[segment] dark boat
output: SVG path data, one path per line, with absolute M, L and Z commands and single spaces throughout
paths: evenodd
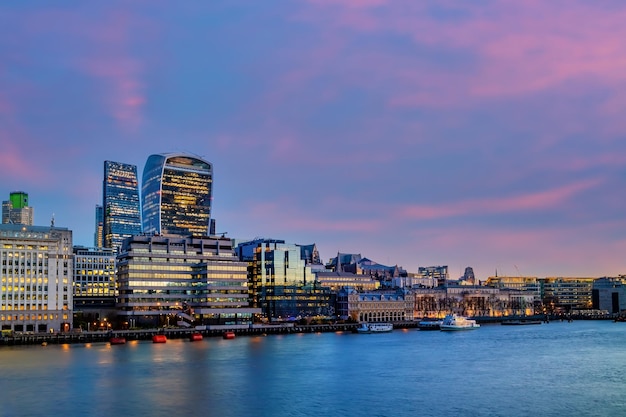
M 111 337 L 109 341 L 111 345 L 119 345 L 124 344 L 126 343 L 126 339 L 123 337 Z
M 505 325 L 536 325 L 541 324 L 541 321 L 537 320 L 513 320 L 509 321 L 504 321 L 500 324 Z
M 423 318 L 419 323 L 418 321 L 418 326 L 417 326 L 419 330 L 440 330 L 440 325 L 441 327 L 442 320 L 434 318 Z

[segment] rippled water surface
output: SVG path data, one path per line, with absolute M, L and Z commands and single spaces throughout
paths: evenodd
M 252 416 L 614 416 L 626 416 L 626 324 L 606 321 L 582 321 L 573 323 L 559 322 L 526 326 L 485 325 L 478 330 L 462 332 L 395 330 L 391 333 L 365 335 L 342 333 L 241 337 L 230 340 L 206 337 L 203 341 L 169 340 L 165 345 L 139 341 L 113 347 L 105 343 L 15 347 L 0 347 L 0 416 Z

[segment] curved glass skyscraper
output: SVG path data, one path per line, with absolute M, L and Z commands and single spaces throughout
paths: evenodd
M 143 233 L 166 234 L 185 236 L 208 236 L 212 195 L 212 177 L 213 173 L 212 164 L 197 157 L 186 154 L 157 154 L 149 156 L 144 169 L 142 181 L 142 199 Z

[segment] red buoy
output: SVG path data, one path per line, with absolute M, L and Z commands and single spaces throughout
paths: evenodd
M 227 331 L 223 333 L 223 338 L 226 339 L 234 339 L 235 337 L 235 333 L 232 331 Z
M 201 333 L 192 333 L 189 338 L 190 341 L 199 341 L 203 339 L 203 337 Z
M 152 339 L 153 343 L 166 343 L 167 339 L 165 335 L 161 334 L 156 335 L 152 336 Z

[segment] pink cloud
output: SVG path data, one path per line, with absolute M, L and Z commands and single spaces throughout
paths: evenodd
M 143 109 L 146 99 L 142 77 L 145 65 L 132 50 L 131 42 L 135 40 L 140 32 L 143 37 L 146 27 L 145 22 L 142 17 L 113 8 L 105 9 L 96 19 L 87 19 L 82 15 L 83 9 L 63 9 L 42 10 L 22 15 L 24 31 L 21 36 L 49 36 L 62 39 L 69 38 L 73 47 L 79 51 L 78 58 L 68 58 L 64 64 L 87 75 L 97 82 L 94 90 L 98 95 L 94 98 L 101 100 L 103 106 L 123 130 L 134 131 L 143 121 Z
M 463 201 L 443 206 L 434 206 L 414 205 L 401 208 L 398 212 L 400 216 L 411 219 L 427 220 L 431 219 L 480 214 L 517 212 L 522 211 L 551 209 L 557 207 L 581 192 L 596 186 L 600 181 L 591 179 L 575 183 L 558 188 L 539 192 L 503 198 L 493 198 Z
M 323 25 L 327 31 L 343 38 L 344 44 L 350 37 L 345 30 L 352 31 L 352 37 L 366 35 L 374 30 L 381 35 L 389 34 L 409 38 L 418 46 L 426 45 L 444 51 L 465 54 L 474 58 L 468 64 L 443 68 L 421 66 L 425 62 L 418 53 L 409 57 L 414 65 L 406 65 L 407 58 L 400 54 L 387 52 L 384 59 L 369 60 L 370 75 L 382 74 L 379 68 L 384 67 L 386 76 L 404 78 L 406 88 L 388 97 L 391 106 L 466 106 L 475 101 L 506 96 L 522 96 L 556 88 L 568 88 L 563 85 L 571 80 L 580 81 L 578 94 L 591 91 L 598 86 L 611 86 L 626 81 L 626 44 L 622 41 L 626 36 L 626 8 L 614 10 L 590 3 L 567 2 L 566 6 L 557 2 L 491 2 L 488 9 L 469 2 L 443 2 L 438 5 L 450 11 L 458 11 L 465 17 L 452 20 L 433 17 L 428 3 L 409 1 L 375 2 L 375 7 L 355 7 L 350 3 L 327 1 L 312 1 L 313 8 L 303 15 L 311 21 Z M 611 96 L 626 97 L 620 90 L 613 90 Z

